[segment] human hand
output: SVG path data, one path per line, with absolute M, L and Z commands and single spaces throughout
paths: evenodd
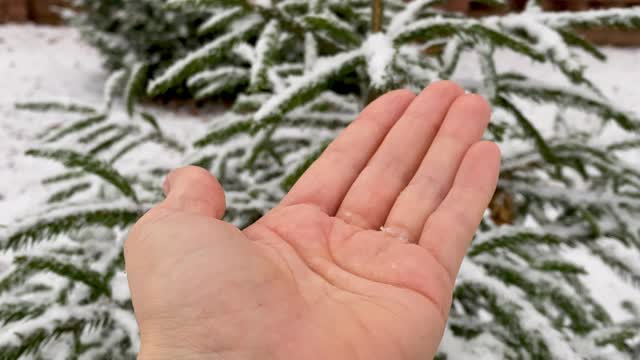
M 392 91 L 370 104 L 307 171 L 278 206 L 243 232 L 220 220 L 225 210 L 224 190 L 210 173 L 192 166 L 171 172 L 166 181 L 167 198 L 137 222 L 125 244 L 126 267 L 136 316 L 141 332 L 141 359 L 425 359 L 433 358 L 444 331 L 458 269 L 496 186 L 500 157 L 497 145 L 480 140 L 490 118 L 490 106 L 479 96 L 466 93 L 451 81 L 433 83 L 418 96 L 404 90 Z

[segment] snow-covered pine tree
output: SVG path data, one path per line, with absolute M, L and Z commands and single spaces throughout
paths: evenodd
M 213 119 L 211 129 L 194 143 L 187 160 L 210 169 L 225 186 L 229 208 L 227 219 L 245 227 L 273 206 L 330 141 L 368 101 L 387 89 L 403 86 L 418 91 L 435 79 L 453 79 L 490 99 L 494 107 L 494 121 L 486 136 L 500 143 L 505 157 L 499 188 L 460 273 L 447 332 L 438 357 L 457 359 L 489 351 L 495 358 L 530 359 L 638 358 L 640 351 L 640 315 L 638 298 L 623 303 L 629 314 L 627 321 L 615 322 L 585 282 L 586 269 L 573 260 L 571 249 L 583 251 L 604 262 L 629 282 L 640 284 L 640 224 L 634 219 L 640 211 L 640 172 L 626 164 L 621 154 L 640 148 L 639 119 L 607 101 L 584 73 L 580 52 L 602 59 L 602 53 L 578 35 L 577 29 L 596 25 L 640 30 L 640 8 L 572 13 L 545 13 L 531 0 L 523 13 L 477 19 L 438 10 L 434 1 L 300 0 L 265 1 L 173 0 L 170 8 L 200 9 L 212 15 L 199 29 L 212 38 L 153 77 L 146 86 L 147 96 L 158 96 L 186 85 L 197 99 L 212 99 L 225 92 L 237 95 L 228 112 Z M 58 203 L 77 213 L 57 215 L 54 210 L 6 230 L 0 247 L 13 250 L 16 260 L 0 279 L 0 294 L 12 305 L 0 316 L 7 330 L 0 340 L 0 350 L 37 354 L 53 348 L 84 358 L 130 357 L 137 344 L 125 296 L 117 299 L 112 272 L 122 266 L 115 258 L 124 231 L 134 217 L 96 215 L 95 204 L 109 205 L 102 192 L 86 192 Z M 110 175 L 124 173 L 116 163 L 100 171 L 120 197 L 139 212 L 158 192 L 145 193 L 138 177 L 157 172 L 136 170 L 133 177 Z M 559 81 L 530 79 L 524 71 L 503 71 L 497 59 L 510 51 L 561 74 Z M 38 149 L 31 153 L 61 159 L 84 175 L 97 173 L 91 160 L 84 165 L 81 143 L 66 144 L 75 154 Z M 556 118 L 532 118 L 528 111 L 533 106 L 557 107 Z M 48 267 L 38 264 L 40 254 L 56 254 L 52 249 L 63 249 L 63 260 Z M 141 66 L 128 66 L 137 72 L 130 89 L 146 82 Z M 594 131 L 617 131 L 620 140 L 606 142 Z M 471 64 L 482 71 L 468 73 L 462 65 Z M 53 276 L 62 286 L 40 279 Z M 36 265 L 23 266 L 32 256 Z M 74 209 L 67 205 L 87 200 Z
M 156 180 L 171 169 L 169 158 L 182 159 L 185 148 L 170 135 L 164 134 L 154 116 L 145 112 L 128 115 L 121 111 L 110 111 L 115 94 L 124 94 L 127 104 L 132 104 L 136 87 L 140 89 L 139 76 L 145 64 L 136 64 L 131 72 L 122 70 L 114 73 L 106 82 L 103 106 L 98 108 L 74 103 L 38 102 L 15 104 L 20 109 L 55 112 L 62 118 L 38 134 L 35 148 L 26 151 L 28 155 L 54 160 L 62 165 L 59 173 L 43 179 L 42 183 L 52 190 L 44 205 L 29 217 L 16 222 L 8 233 L 0 237 L 3 257 L 0 264 L 0 359 L 51 358 L 113 359 L 134 358 L 138 347 L 138 332 L 131 306 L 126 278 L 122 271 L 124 264 L 122 244 L 128 228 L 154 203 L 163 197 Z M 150 153 L 163 153 L 162 157 L 144 155 Z
M 151 76 L 161 70 L 207 40 L 206 34 L 199 34 L 198 29 L 208 16 L 206 12 L 189 10 L 184 8 L 167 9 L 161 0 L 140 0 L 136 1 L 120 0 L 71 0 L 70 3 L 74 5 L 73 9 L 65 9 L 60 12 L 68 23 L 79 29 L 84 39 L 101 53 L 106 67 L 111 70 L 126 68 L 137 62 L 146 62 Z

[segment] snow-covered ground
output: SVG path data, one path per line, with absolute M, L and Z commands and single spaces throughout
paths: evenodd
M 0 30 L 0 226 L 5 225 L 22 214 L 33 213 L 33 205 L 42 203 L 47 193 L 40 183 L 43 178 L 61 170 L 62 166 L 50 161 L 25 156 L 24 151 L 34 145 L 33 137 L 54 121 L 59 121 L 62 114 L 34 112 L 15 109 L 15 102 L 65 100 L 100 108 L 103 100 L 103 87 L 108 74 L 102 69 L 100 56 L 94 49 L 82 42 L 80 35 L 74 29 L 59 27 L 46 27 L 30 25 L 2 25 Z M 211 115 L 194 116 L 185 111 L 173 112 L 157 108 L 147 110 L 162 119 L 162 126 L 172 135 L 186 140 L 202 134 L 207 126 L 206 119 Z M 179 166 L 184 159 L 174 159 L 175 166 Z
M 33 137 L 36 133 L 59 115 L 17 111 L 14 107 L 14 102 L 59 99 L 72 99 L 76 102 L 97 106 L 102 102 L 102 87 L 106 77 L 98 55 L 93 49 L 82 43 L 78 34 L 73 29 L 41 27 L 26 25 L 0 25 L 0 225 L 6 225 L 21 214 L 29 212 L 44 199 L 46 193 L 39 183 L 42 178 L 60 170 L 59 166 L 51 162 L 24 156 L 24 152 L 33 142 Z M 640 62 L 640 49 L 626 49 L 604 48 L 610 62 L 605 63 L 589 60 L 589 77 L 602 88 L 605 94 L 621 106 L 640 115 L 640 73 L 637 69 Z M 590 270 L 589 282 L 592 286 L 594 296 L 609 308 L 614 318 L 623 319 L 626 313 L 619 307 L 620 300 L 632 298 L 640 299 L 640 289 L 636 289 L 618 279 L 607 266 L 576 250 L 572 256 Z M 195 134 L 201 134 L 207 125 L 204 120 L 208 115 L 193 116 L 186 113 L 174 113 L 155 108 L 150 110 L 162 118 L 162 126 L 178 137 L 189 138 Z M 528 61 L 507 53 L 501 60 L 501 66 L 517 68 L 529 67 L 532 74 L 548 79 L 547 69 L 534 66 Z M 549 118 L 549 109 L 530 107 L 528 115 L 534 119 Z M 640 156 L 630 155 L 628 160 L 640 167 Z M 460 71 L 476 71 L 462 67 Z

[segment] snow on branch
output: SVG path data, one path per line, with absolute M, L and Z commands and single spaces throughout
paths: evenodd
M 258 122 L 266 122 L 277 121 L 280 116 L 294 108 L 313 99 L 316 95 L 325 90 L 332 80 L 345 73 L 354 69 L 363 62 L 364 58 L 362 51 L 358 49 L 348 52 L 341 53 L 332 57 L 319 59 L 312 71 L 296 80 L 283 92 L 275 95 L 262 105 L 260 109 L 255 113 L 254 119 Z
M 363 45 L 363 49 L 367 62 L 367 69 L 371 84 L 374 88 L 381 89 L 385 89 L 390 79 L 390 67 L 393 61 L 396 51 L 390 38 L 383 33 L 374 33 L 369 36 Z
M 34 149 L 27 151 L 27 155 L 46 158 L 60 162 L 67 167 L 76 168 L 80 168 L 87 172 L 98 176 L 115 187 L 124 195 L 137 203 L 138 199 L 128 180 L 121 175 L 118 171 L 109 164 L 94 157 L 95 156 L 81 154 L 71 150 L 55 149 L 57 150 L 45 150 Z
M 144 62 L 137 62 L 131 67 L 129 78 L 125 87 L 124 98 L 129 116 L 133 116 L 133 114 L 135 103 L 138 97 L 144 95 L 146 81 L 147 83 L 148 64 Z
M 566 43 L 559 33 L 553 29 L 529 17 L 520 15 L 507 16 L 496 18 L 497 25 L 509 29 L 510 32 L 522 31 L 528 35 L 534 42 L 533 48 L 540 53 L 547 54 L 554 59 L 555 62 L 562 64 L 567 67 L 570 72 L 581 71 L 581 66 L 577 61 L 573 59 L 568 47 Z
M 640 29 L 640 6 L 628 8 L 618 8 L 594 10 L 577 12 L 548 12 L 536 14 L 530 14 L 531 17 L 552 27 L 558 28 L 569 27 L 580 27 L 584 28 L 595 27 L 603 27 L 625 29 Z
M 176 62 L 161 75 L 150 82 L 147 91 L 149 95 L 153 96 L 161 94 L 167 90 L 183 81 L 192 74 L 216 63 L 219 59 L 223 58 L 234 45 L 256 31 L 261 26 L 263 21 L 260 16 L 250 16 L 236 21 L 229 32 L 219 37 L 197 50 L 193 52 Z
M 404 9 L 393 17 L 387 32 L 390 34 L 396 34 L 400 32 L 404 26 L 416 19 L 419 15 L 420 11 L 441 1 L 438 0 L 415 0 L 406 5 Z
M 280 27 L 277 20 L 271 20 L 265 27 L 260 35 L 255 47 L 255 59 L 252 65 L 250 76 L 250 86 L 252 90 L 260 90 L 268 88 L 269 78 L 268 80 L 267 73 L 270 67 L 274 62 L 273 56 L 277 53 L 278 48 L 277 47 L 278 36 L 280 32 Z
M 350 24 L 329 13 L 306 15 L 304 21 L 307 27 L 318 36 L 322 36 L 328 40 L 337 44 L 340 46 L 346 46 L 347 48 L 351 48 L 360 44 L 361 40 L 360 36 Z
M 165 6 L 174 7 L 188 6 L 196 8 L 209 9 L 215 7 L 220 7 L 238 5 L 238 6 L 249 7 L 251 6 L 250 1 L 252 0 L 168 0 Z
M 42 111 L 44 112 L 49 111 L 56 111 L 87 114 L 97 113 L 96 109 L 90 106 L 81 104 L 74 103 L 73 101 L 58 100 L 56 101 L 30 102 L 20 102 L 15 104 L 15 108 L 23 110 Z
M 127 70 L 121 69 L 112 73 L 109 77 L 105 83 L 103 99 L 105 112 L 109 111 L 111 107 L 115 97 L 122 91 L 125 85 L 125 81 L 127 76 Z
M 589 111 L 595 112 L 605 119 L 612 119 L 624 129 L 631 130 L 640 128 L 640 121 L 634 115 L 623 109 L 617 107 L 591 91 L 574 87 L 565 87 L 548 84 L 539 81 L 528 79 L 515 81 L 505 80 L 500 82 L 501 91 L 513 94 L 538 102 L 547 102 L 556 103 L 564 107 L 568 106 Z
M 568 344 L 566 336 L 561 333 L 552 326 L 547 318 L 543 315 L 529 302 L 524 300 L 502 282 L 488 275 L 484 269 L 473 262 L 465 259 L 461 268 L 458 278 L 460 284 L 467 282 L 480 284 L 491 290 L 502 302 L 513 303 L 517 306 L 516 312 L 520 321 L 521 326 L 532 335 L 534 334 L 543 340 L 553 358 L 571 360 L 578 360 L 582 358 Z
M 465 36 L 478 41 L 482 41 L 490 44 L 496 47 L 503 47 L 526 56 L 537 61 L 545 61 L 544 55 L 538 52 L 527 43 L 512 36 L 491 28 L 491 21 L 460 18 L 447 18 L 438 16 L 416 21 L 404 27 L 396 33 L 391 35 L 395 45 L 402 45 L 415 42 L 428 42 L 435 39 L 443 40 L 455 36 Z
M 200 36 L 209 34 L 222 29 L 238 18 L 244 13 L 244 8 L 237 6 L 231 8 L 218 11 L 210 18 L 199 26 L 197 32 Z
M 196 99 L 202 99 L 208 97 L 219 95 L 226 91 L 231 91 L 237 87 L 249 83 L 249 71 L 245 68 L 234 66 L 223 66 L 212 70 L 206 70 L 196 74 L 188 79 L 187 86 L 193 91 Z
M 48 240 L 58 235 L 79 229 L 89 225 L 101 225 L 109 227 L 124 227 L 132 224 L 143 214 L 140 207 L 123 200 L 108 204 L 87 205 L 85 204 L 73 206 L 68 204 L 60 209 L 49 209 L 47 213 L 13 226 L 5 231 L 6 236 L 0 237 L 0 249 L 18 249 L 33 243 Z

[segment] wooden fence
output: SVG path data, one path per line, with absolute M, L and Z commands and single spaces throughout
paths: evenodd
M 61 22 L 59 17 L 54 10 L 54 7 L 59 6 L 66 6 L 66 0 L 0 0 L 0 23 L 7 22 L 32 22 L 44 24 L 58 24 Z
M 540 0 L 544 9 L 551 11 L 573 11 L 619 7 L 628 7 L 640 5 L 640 0 Z M 468 0 L 448 0 L 445 6 L 449 9 L 458 11 L 482 14 L 489 12 L 495 12 L 495 7 L 490 9 L 486 6 L 479 3 Z M 497 10 L 501 12 L 512 11 L 519 11 L 523 9 L 528 0 L 510 0 L 507 5 Z
M 7 22 L 31 22 L 49 24 L 60 24 L 60 19 L 51 7 L 58 6 L 64 6 L 66 0 L 0 0 L 0 23 Z M 546 10 L 555 11 L 572 11 L 618 7 L 640 6 L 640 0 L 542 0 L 543 6 Z M 508 5 L 498 8 L 491 8 L 470 0 L 448 0 L 443 6 L 448 9 L 468 13 L 474 16 L 481 16 L 522 10 L 528 0 L 510 0 Z M 640 46 L 640 31 L 627 31 L 604 29 L 595 29 L 583 32 L 584 36 L 598 44 L 625 46 Z

